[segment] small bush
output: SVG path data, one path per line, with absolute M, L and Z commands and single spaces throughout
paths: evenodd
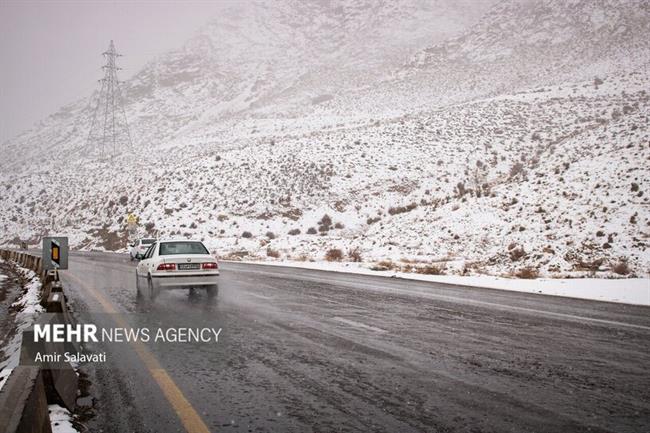
M 409 212 L 417 208 L 417 203 L 413 202 L 405 206 L 390 207 L 387 212 L 391 215 L 394 215 Z
M 299 235 L 301 233 L 300 229 L 296 229 L 298 228 L 294 229 L 293 229 L 288 232 L 288 234 L 292 236 Z
M 628 275 L 631 271 L 628 264 L 625 260 L 622 260 L 614 266 L 612 267 L 612 271 L 620 275 Z
M 332 225 L 332 221 L 330 216 L 326 214 L 320 219 L 319 224 L 320 225 L 328 227 Z
M 344 225 L 342 223 L 338 222 L 334 225 L 335 229 L 343 229 L 344 227 Z
M 537 269 L 530 267 L 526 267 L 521 269 L 514 275 L 518 278 L 523 279 L 536 279 L 539 275 L 539 273 Z
M 248 231 L 244 231 L 241 236 L 244 238 L 252 238 L 252 233 Z
M 275 258 L 279 258 L 280 256 L 280 255 L 279 251 L 275 250 L 271 249 L 273 248 L 268 247 L 266 251 L 267 256 L 270 257 Z
M 391 260 L 382 260 L 372 267 L 371 270 L 378 271 L 384 271 L 394 269 L 395 265 L 394 264 Z
M 417 268 L 417 273 L 419 274 L 432 275 L 443 275 L 444 273 L 444 269 L 438 266 L 431 264 L 429 265 L 425 265 L 427 266 Z
M 275 237 L 276 237 L 274 233 L 270 231 L 269 231 L 267 232 L 266 233 L 266 237 L 271 240 L 275 239 Z
M 516 162 L 510 169 L 509 174 L 510 178 L 512 178 L 518 175 L 522 175 L 522 177 L 525 173 L 524 166 L 521 162 Z
M 518 246 L 514 248 L 510 249 L 509 254 L 511 261 L 517 261 L 524 257 L 526 253 L 523 247 Z
M 362 258 L 360 250 L 357 246 L 353 249 L 349 250 L 348 255 L 349 259 L 354 262 L 361 262 Z
M 317 232 L 316 228 L 312 227 L 310 227 L 307 231 L 306 233 L 309 234 L 316 234 Z
M 326 252 L 325 259 L 330 262 L 335 261 L 341 261 L 343 257 L 343 253 L 342 250 L 338 249 L 331 249 Z
M 367 219 L 366 223 L 369 225 L 373 224 L 381 220 L 381 217 L 377 217 L 373 218 L 371 217 Z

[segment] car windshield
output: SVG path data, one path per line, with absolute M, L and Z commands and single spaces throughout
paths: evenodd
M 156 240 L 154 239 L 142 239 L 141 242 L 143 245 L 147 245 L 151 244 Z
M 160 244 L 160 248 L 159 255 L 193 254 L 209 254 L 207 250 L 204 245 L 200 242 L 179 241 L 177 242 L 165 242 Z

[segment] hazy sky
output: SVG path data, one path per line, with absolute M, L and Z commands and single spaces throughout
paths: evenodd
M 34 1 L 0 0 L 0 138 L 0 143 L 25 130 L 63 105 L 89 94 L 98 85 L 97 81 L 102 75 L 103 52 L 112 38 L 119 52 L 125 55 L 118 60 L 122 70 L 119 77 L 125 79 L 133 75 L 150 59 L 156 55 L 180 46 L 204 23 L 216 14 L 225 1 L 101 1 L 97 0 L 61 1 Z

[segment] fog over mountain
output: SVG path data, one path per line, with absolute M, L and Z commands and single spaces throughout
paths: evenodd
M 234 6 L 206 24 L 179 50 L 157 57 L 122 87 L 135 148 L 106 163 L 92 159 L 86 145 L 96 94 L 63 107 L 36 127 L 3 144 L 1 242 L 32 241 L 52 229 L 69 234 L 77 248 L 124 248 L 125 214 L 135 212 L 150 232 L 200 237 L 225 256 L 254 258 L 321 259 L 330 248 L 359 252 L 364 261 L 434 264 L 447 272 L 519 273 L 523 268 L 550 275 L 604 272 L 624 262 L 638 275 L 650 271 L 648 196 L 649 149 L 648 110 L 650 7 L 647 1 L 388 1 L 328 2 L 287 0 Z

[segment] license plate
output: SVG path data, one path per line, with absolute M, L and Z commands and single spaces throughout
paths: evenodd
M 181 270 L 196 270 L 200 269 L 200 264 L 198 263 L 180 263 L 182 264 L 178 264 L 178 269 Z

